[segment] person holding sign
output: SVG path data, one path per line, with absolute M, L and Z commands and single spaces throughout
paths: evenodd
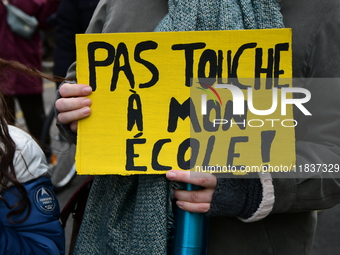
M 100 1 L 87 33 L 141 32 L 146 31 L 172 31 L 267 28 L 283 28 L 282 15 L 285 26 L 293 28 L 293 76 L 300 79 L 294 85 L 303 86 L 313 95 L 305 106 L 312 115 L 307 116 L 296 110 L 295 117 L 299 124 L 295 127 L 296 135 L 296 163 L 289 172 L 251 174 L 251 178 L 222 178 L 206 175 L 202 178 L 190 178 L 190 172 L 171 170 L 165 175 L 169 180 L 195 184 L 205 188 L 198 191 L 188 191 L 176 190 L 174 194 L 178 206 L 187 211 L 205 213 L 210 217 L 208 254 L 216 255 L 223 254 L 310 254 L 316 223 L 316 214 L 315 210 L 329 208 L 339 203 L 340 180 L 337 175 L 340 161 L 340 139 L 338 132 L 340 125 L 340 103 L 336 96 L 340 91 L 340 83 L 337 78 L 340 73 L 340 53 L 337 48 L 340 35 L 337 28 L 340 21 L 336 14 L 340 4 L 333 0 L 329 2 L 280 0 L 281 10 L 276 1 L 243 1 L 241 6 L 237 1 L 169 1 L 169 9 L 165 1 Z M 171 225 L 168 199 L 171 194 L 172 185 L 161 176 L 120 176 L 108 175 L 95 178 L 74 254 L 166 254 L 168 236 L 167 230 Z M 88 85 L 64 83 L 59 90 L 60 98 L 55 102 L 58 113 L 59 128 L 75 142 L 78 121 L 91 115 L 91 100 L 86 97 L 93 92 Z M 69 78 L 75 78 L 75 64 L 68 73 Z

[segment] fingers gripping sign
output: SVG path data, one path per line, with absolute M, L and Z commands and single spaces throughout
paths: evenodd
M 166 173 L 166 177 L 170 180 L 192 184 L 203 187 L 203 189 L 196 190 L 192 191 L 182 190 L 174 190 L 174 196 L 178 201 L 175 203 L 183 210 L 191 212 L 204 213 L 208 212 L 210 208 L 210 204 L 212 200 L 212 196 L 214 192 L 217 182 L 216 177 L 210 174 L 205 173 L 201 173 L 197 176 L 195 172 L 195 177 L 191 176 L 193 174 L 188 171 L 176 170 L 172 170 Z
M 91 112 L 90 109 L 91 104 L 91 100 L 86 97 L 92 93 L 91 87 L 86 85 L 80 84 L 73 84 L 65 83 L 60 87 L 59 92 L 62 98 L 58 99 L 55 104 L 56 108 L 59 112 L 58 116 L 58 120 L 63 124 L 71 124 L 71 129 L 75 132 L 77 128 L 77 122 L 78 120 L 89 116 Z

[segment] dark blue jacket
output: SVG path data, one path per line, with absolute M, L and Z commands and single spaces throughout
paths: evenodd
M 10 211 L 2 200 L 0 200 L 0 254 L 19 255 L 38 255 L 42 254 L 55 255 L 65 254 L 65 247 L 64 232 L 59 221 L 60 211 L 59 205 L 52 186 L 50 179 L 42 177 L 23 184 L 27 191 L 31 204 L 31 211 L 29 216 L 24 222 L 12 224 L 7 220 L 6 216 Z M 18 197 L 14 192 L 18 193 L 16 188 L 12 187 L 4 190 L 1 194 L 11 206 L 17 203 Z M 10 218 L 15 221 L 22 219 L 25 214 Z

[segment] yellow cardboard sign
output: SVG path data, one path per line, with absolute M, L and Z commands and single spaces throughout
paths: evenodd
M 76 166 L 78 174 L 117 174 L 121 175 L 140 174 L 161 174 L 171 169 L 196 170 L 202 169 L 206 166 L 220 166 L 241 169 L 245 167 L 256 166 L 290 166 L 295 162 L 294 120 L 291 105 L 285 98 L 291 98 L 290 92 L 292 72 L 292 54 L 291 33 L 289 29 L 259 30 L 131 33 L 77 35 L 77 75 L 78 83 L 90 85 L 94 91 L 90 97 L 92 101 L 92 112 L 91 116 L 79 122 L 76 161 Z

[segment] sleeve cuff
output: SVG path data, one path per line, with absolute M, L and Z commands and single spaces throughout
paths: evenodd
M 271 212 L 272 211 L 275 199 L 274 191 L 274 187 L 272 181 L 272 177 L 270 173 L 266 172 L 267 173 L 258 173 L 262 186 L 263 190 L 262 194 L 263 194 L 262 200 L 256 212 L 250 217 L 246 219 L 242 218 L 238 218 L 242 221 L 245 222 L 253 222 L 258 221 L 268 216 Z

